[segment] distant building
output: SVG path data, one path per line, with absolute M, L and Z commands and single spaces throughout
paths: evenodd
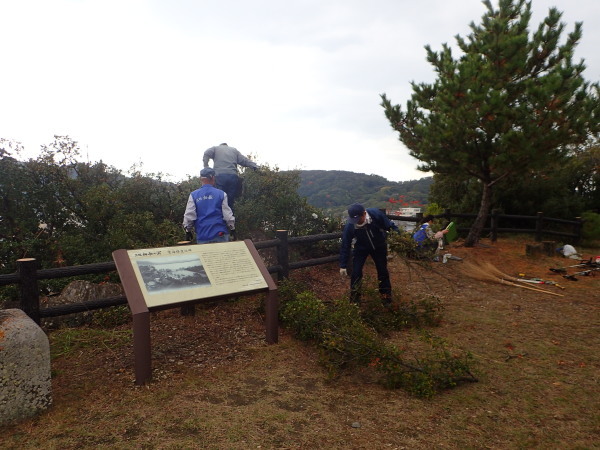
M 422 207 L 404 207 L 393 210 L 388 210 L 385 212 L 389 215 L 408 217 L 415 217 L 417 214 L 422 212 Z M 406 231 L 412 231 L 415 227 L 415 222 L 408 221 L 392 220 L 400 228 Z

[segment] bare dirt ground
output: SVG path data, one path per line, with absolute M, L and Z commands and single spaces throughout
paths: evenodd
M 179 448 L 240 449 L 255 448 L 292 449 L 564 448 L 600 448 L 600 310 L 600 273 L 571 282 L 547 269 L 576 263 L 558 256 L 525 257 L 526 240 L 515 238 L 468 248 L 455 244 L 447 249 L 464 260 L 425 265 L 395 257 L 389 263 L 397 302 L 433 294 L 441 299 L 445 307 L 443 323 L 431 331 L 474 355 L 479 383 L 465 384 L 424 401 L 399 390 L 386 390 L 368 370 L 353 371 L 331 381 L 319 363 L 319 350 L 295 339 L 283 328 L 278 345 L 266 345 L 263 317 L 257 307 L 261 298 L 249 298 L 198 307 L 194 317 L 181 317 L 177 309 L 153 314 L 151 321 L 153 381 L 145 386 L 135 386 L 130 324 L 95 335 L 93 345 L 82 345 L 53 360 L 53 407 L 36 417 L 2 429 L 0 448 L 133 448 L 162 449 Z M 467 262 L 478 264 L 489 262 L 510 276 L 537 277 L 558 282 L 564 287 L 535 285 L 559 296 L 472 278 L 462 270 Z M 324 299 L 347 295 L 348 281 L 340 279 L 336 264 L 295 271 L 291 277 L 307 283 Z M 394 333 L 389 339 L 396 344 L 414 338 L 415 330 Z M 52 331 L 50 339 L 54 354 L 59 353 L 65 335 Z M 577 249 L 586 257 L 600 255 L 600 248 Z M 85 329 L 72 338 L 85 340 Z M 369 263 L 367 273 L 374 277 L 374 267 Z

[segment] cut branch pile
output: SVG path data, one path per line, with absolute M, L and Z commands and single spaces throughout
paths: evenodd
M 551 295 L 560 296 L 564 296 L 561 294 L 552 292 L 542 289 L 519 284 L 518 278 L 508 275 L 499 270 L 492 264 L 488 262 L 483 262 L 479 264 L 475 264 L 467 261 L 466 260 L 462 266 L 463 273 L 468 276 L 477 280 L 493 282 L 540 292 Z

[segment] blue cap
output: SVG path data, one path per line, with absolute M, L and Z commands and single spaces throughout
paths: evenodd
M 205 168 L 203 168 L 200 173 L 200 177 L 205 178 L 213 178 L 215 175 L 215 171 L 213 168 L 207 167 Z
M 354 203 L 348 207 L 348 222 L 353 224 L 357 224 L 360 218 L 363 214 L 365 211 L 365 209 L 363 205 L 356 203 Z

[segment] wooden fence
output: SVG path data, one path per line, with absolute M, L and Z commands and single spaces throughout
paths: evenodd
M 489 216 L 487 226 L 483 228 L 483 232 L 487 232 L 494 243 L 497 239 L 499 233 L 523 234 L 533 234 L 536 242 L 541 242 L 546 237 L 558 237 L 565 238 L 569 243 L 576 244 L 580 243 L 583 223 L 582 218 L 575 218 L 575 220 L 568 220 L 546 217 L 543 212 L 539 212 L 534 216 L 500 214 L 497 210 L 493 210 Z M 448 221 L 459 219 L 466 219 L 470 221 L 474 220 L 478 216 L 475 214 L 453 213 L 450 209 L 446 209 L 443 214 L 435 215 L 436 218 L 442 218 Z M 500 224 L 509 221 L 514 221 L 516 220 L 523 222 L 531 222 L 534 226 L 525 228 L 519 228 L 501 227 Z M 423 218 L 423 213 L 419 213 L 414 217 L 406 217 L 402 216 L 388 215 L 389 219 L 412 222 L 418 222 Z M 573 230 L 569 232 L 555 230 L 547 226 L 552 227 L 553 225 Z M 458 232 L 462 234 L 468 233 L 470 227 L 462 227 L 458 226 Z
M 42 280 L 112 272 L 117 270 L 114 262 L 108 262 L 49 269 L 37 270 L 37 260 L 33 258 L 17 259 L 17 271 L 12 274 L 6 274 L 0 275 L 0 286 L 15 284 L 19 285 L 19 307 L 39 325 L 41 318 L 53 317 L 99 309 L 127 304 L 126 297 L 120 296 L 40 309 L 40 296 L 39 281 Z M 338 254 L 329 256 L 301 261 L 290 262 L 290 245 L 305 244 L 341 238 L 341 232 L 335 233 L 296 237 L 289 237 L 286 229 L 276 232 L 276 239 L 256 242 L 255 247 L 261 249 L 276 248 L 277 264 L 268 268 L 269 273 L 276 274 L 279 280 L 288 277 L 291 270 L 338 261 Z
M 39 325 L 41 318 L 53 317 L 127 304 L 127 299 L 123 296 L 100 299 L 74 304 L 64 305 L 40 309 L 40 298 L 39 280 L 60 278 L 112 272 L 117 270 L 114 262 L 107 262 L 68 267 L 37 270 L 37 260 L 30 258 L 17 260 L 17 272 L 0 275 L 0 286 L 15 284 L 19 286 L 19 307 Z M 501 215 L 493 211 L 489 218 L 490 226 L 483 231 L 489 231 L 491 239 L 496 241 L 498 233 L 506 232 L 534 234 L 536 241 L 541 242 L 545 235 L 569 238 L 570 242 L 578 243 L 581 237 L 582 221 L 579 219 L 572 221 L 544 217 L 541 212 L 534 216 Z M 276 231 L 276 239 L 253 243 L 258 250 L 275 248 L 277 264 L 268 267 L 269 273 L 276 274 L 279 280 L 287 278 L 292 270 L 339 261 L 339 254 L 299 261 L 290 262 L 290 245 L 304 245 L 324 241 L 341 239 L 342 232 L 296 237 L 290 237 L 287 230 Z M 499 227 L 500 220 L 509 219 L 530 220 L 536 225 L 532 228 L 519 229 Z M 463 218 L 474 219 L 476 214 L 456 214 L 447 209 L 444 213 L 435 217 L 450 220 Z M 571 233 L 548 230 L 543 227 L 549 223 L 556 223 L 572 227 L 574 231 Z M 413 217 L 388 215 L 389 219 L 419 223 L 422 218 L 422 214 Z M 459 233 L 465 233 L 469 229 L 458 227 Z

